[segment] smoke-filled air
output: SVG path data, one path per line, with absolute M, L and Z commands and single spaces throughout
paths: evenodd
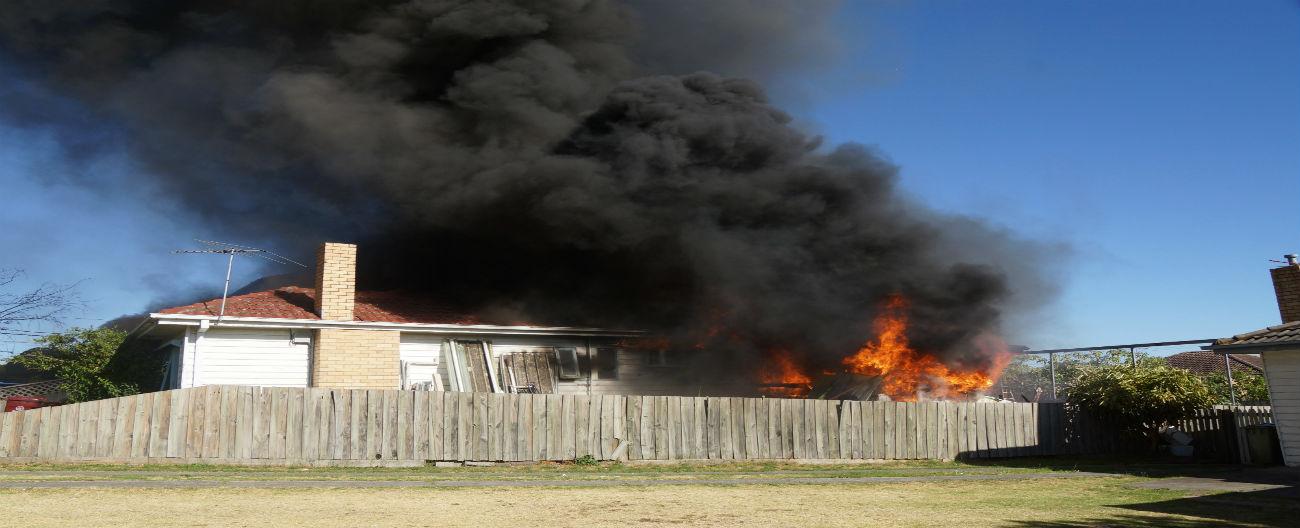
M 1037 308 L 1051 292 L 1040 266 L 1045 248 L 972 219 L 937 213 L 897 190 L 898 167 L 871 148 L 857 144 L 829 145 L 799 127 L 770 100 L 761 84 L 736 73 L 770 79 L 823 58 L 834 46 L 818 36 L 836 5 L 824 2 L 668 2 L 593 0 L 228 1 L 28 0 L 8 2 L 0 12 L 0 62 L 67 103 L 53 111 L 33 102 L 32 90 L 5 91 L 4 117 L 74 133 L 91 123 L 138 164 L 140 181 L 92 182 L 97 185 L 144 185 L 235 241 L 265 244 L 309 260 L 312 248 L 325 239 L 359 244 L 361 289 L 413 289 L 491 320 L 646 329 L 700 365 L 685 374 L 713 380 L 774 365 L 804 377 L 832 370 L 879 374 L 904 363 L 863 359 L 887 347 L 908 349 L 897 361 L 926 366 L 916 390 L 969 390 L 959 374 L 996 374 L 1009 319 Z M 69 148 L 91 151 L 105 145 L 83 136 Z

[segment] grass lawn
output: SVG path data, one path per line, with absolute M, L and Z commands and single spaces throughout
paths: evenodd
M 466 527 L 505 526 L 815 526 L 838 527 L 863 526 L 1177 526 L 1190 527 L 1230 525 L 1195 509 L 1178 513 L 1143 511 L 1142 506 L 1184 499 L 1187 493 L 1127 488 L 1124 477 L 1058 481 L 956 482 L 874 485 L 767 485 L 623 488 L 433 489 L 343 489 L 315 490 L 240 489 L 178 490 L 0 490 L 3 516 L 27 526 L 229 526 L 274 525 L 328 527 L 377 525 Z M 1240 510 L 1240 526 L 1285 526 L 1278 517 L 1245 506 L 1228 506 Z
M 270 466 L 254 467 L 205 465 L 144 465 L 140 466 L 77 464 L 48 464 L 0 465 L 0 480 L 183 480 L 187 479 L 220 480 L 464 480 L 632 479 L 761 478 L 788 476 L 799 477 L 864 477 L 1035 473 L 1071 470 L 1036 466 L 1012 467 L 983 466 L 961 463 L 933 461 L 909 461 L 874 464 L 824 464 L 814 465 L 774 462 L 639 464 L 604 463 L 589 465 L 551 463 L 444 468 L 424 467 L 411 468 L 283 467 Z
M 0 478 L 9 480 L 136 479 L 276 480 L 541 479 L 682 479 L 716 477 L 747 477 L 754 482 L 735 485 L 489 488 L 313 489 L 219 488 L 196 489 L 0 489 L 0 519 L 16 520 L 15 526 L 244 526 L 278 525 L 323 527 L 364 525 L 464 527 L 523 526 L 884 526 L 1004 527 L 1165 526 L 1188 528 L 1219 526 L 1292 526 L 1300 516 L 1298 501 L 1245 493 L 1209 493 L 1136 488 L 1131 485 L 1150 480 L 1141 469 L 1120 476 L 1040 480 L 1025 474 L 1080 469 L 1099 470 L 1104 466 L 1058 461 L 1037 464 L 1020 462 L 1015 467 L 937 462 L 818 466 L 766 463 L 714 465 L 684 464 L 641 466 L 608 465 L 596 466 L 550 465 L 442 469 L 296 468 L 240 468 L 205 466 L 0 466 Z M 762 479 L 780 476 L 912 476 L 991 473 L 1026 476 L 1012 480 L 846 484 L 766 484 Z

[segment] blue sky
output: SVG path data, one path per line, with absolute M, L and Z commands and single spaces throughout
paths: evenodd
M 1295 212 L 1300 196 L 1300 3 L 1261 0 L 1248 2 L 1159 1 L 1111 2 L 848 2 L 835 23 L 843 48 L 831 65 L 779 83 L 778 98 L 807 127 L 833 142 L 856 141 L 874 146 L 901 167 L 904 191 L 939 210 L 979 216 L 1026 237 L 1066 244 L 1072 249 L 1058 258 L 1064 293 L 1032 329 L 1012 339 L 1037 348 L 1224 336 L 1278 322 L 1267 270 L 1282 253 L 1300 251 L 1300 223 Z M 218 287 L 225 263 L 216 257 L 171 255 L 170 250 L 194 246 L 190 237 L 222 238 L 220 227 L 178 224 L 174 212 L 151 189 L 87 189 L 67 182 L 73 171 L 134 171 L 130 160 L 109 154 L 85 167 L 62 160 L 52 135 L 0 124 L 0 267 L 26 269 L 25 285 L 79 281 L 86 307 L 68 317 L 67 324 L 92 325 L 119 314 L 141 310 L 176 284 Z M 26 347 L 26 337 L 0 335 L 0 353 Z M 238 265 L 236 281 L 254 278 L 252 264 Z M 0 70 L 0 82 L 11 82 L 13 73 Z

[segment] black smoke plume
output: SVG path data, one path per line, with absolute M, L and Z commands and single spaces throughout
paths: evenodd
M 710 359 L 746 359 L 772 348 L 792 349 L 816 366 L 830 366 L 863 343 L 880 300 L 898 292 L 912 302 L 912 342 L 954 366 L 981 367 L 988 358 L 972 344 L 978 335 L 999 332 L 1005 314 L 1039 303 L 1045 282 L 1036 270 L 1040 249 L 975 221 L 933 213 L 895 191 L 896 167 L 862 145 L 825 146 L 794 127 L 756 82 L 696 69 L 770 76 L 817 60 L 833 46 L 823 35 L 833 3 L 743 1 L 622 3 L 604 0 L 339 0 L 333 1 L 17 0 L 0 9 L 0 62 L 73 107 L 47 108 L 27 90 L 5 92 L 6 120 L 59 127 L 82 156 L 97 143 L 79 138 L 77 123 L 96 122 L 128 148 L 152 185 L 234 239 L 262 242 L 306 257 L 322 239 L 360 243 L 362 288 L 421 290 L 446 302 L 539 322 L 648 328 L 673 337 L 681 349 L 703 344 Z M 89 185 L 130 185 L 87 177 Z

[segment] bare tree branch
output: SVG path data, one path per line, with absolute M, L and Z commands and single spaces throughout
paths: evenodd
M 15 269 L 0 270 L 0 325 L 16 323 L 39 322 L 61 323 L 60 317 L 68 311 L 82 304 L 75 291 L 80 281 L 70 284 L 62 285 L 51 283 L 44 283 L 34 289 L 23 292 L 10 292 L 24 274 L 23 270 Z

